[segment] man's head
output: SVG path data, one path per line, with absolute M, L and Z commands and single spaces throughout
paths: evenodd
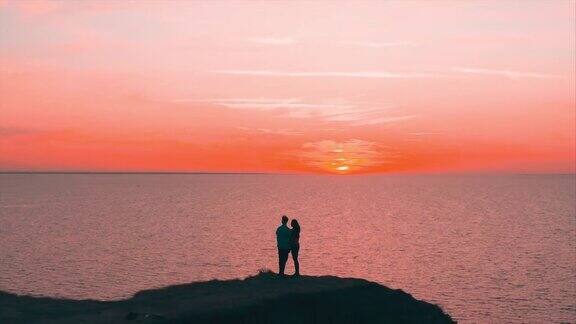
M 289 219 L 288 218 L 286 215 L 283 215 L 282 218 L 282 224 L 285 225 L 286 225 Z

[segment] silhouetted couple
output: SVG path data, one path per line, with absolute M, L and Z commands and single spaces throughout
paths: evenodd
M 288 216 L 282 216 L 282 224 L 276 231 L 279 262 L 279 275 L 284 277 L 285 268 L 290 252 L 294 262 L 295 272 L 294 276 L 300 276 L 298 256 L 299 249 L 300 227 L 298 222 L 295 218 L 291 222 L 291 228 L 287 227 L 288 220 Z

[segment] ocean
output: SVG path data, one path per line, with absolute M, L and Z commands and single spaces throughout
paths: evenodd
M 300 260 L 302 275 L 332 275 L 363 278 L 405 291 L 416 297 L 439 305 L 459 322 L 576 322 L 576 177 L 572 175 L 413 175 L 335 176 L 232 174 L 0 174 L 0 290 L 14 293 L 67 298 L 113 300 L 126 298 L 140 290 L 201 280 L 238 278 L 256 274 L 262 267 L 277 270 L 275 231 L 282 215 L 297 219 L 302 226 Z M 293 272 L 293 265 L 290 259 L 286 271 Z

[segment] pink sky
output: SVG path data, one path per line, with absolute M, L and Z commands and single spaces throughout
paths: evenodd
M 313 2 L 199 1 L 0 1 L 0 170 L 139 171 L 204 171 L 350 173 L 395 172 L 576 172 L 575 1 L 550 1 L 317 1 Z

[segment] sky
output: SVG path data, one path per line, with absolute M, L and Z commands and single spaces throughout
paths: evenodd
M 534 1 L 106 1 L 0 1 L 0 171 L 144 171 L 312 173 L 316 174 L 508 172 L 513 173 L 574 173 L 576 169 L 576 34 L 576 0 Z

